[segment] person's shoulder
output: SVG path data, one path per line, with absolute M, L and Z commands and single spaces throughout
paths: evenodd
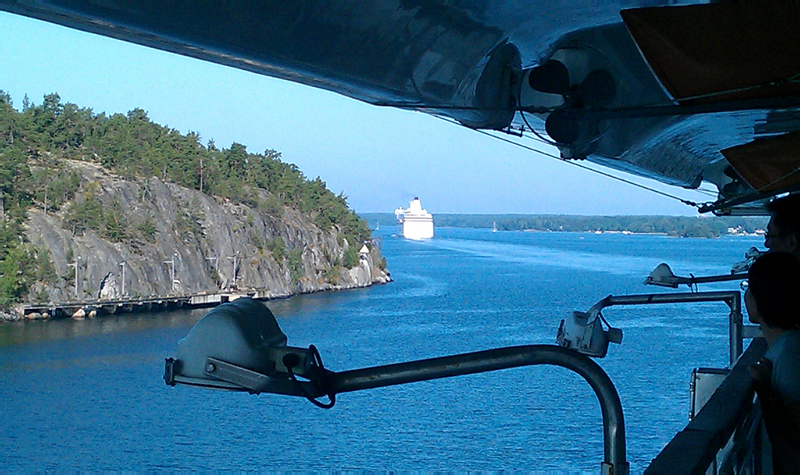
M 782 336 L 785 336 L 785 338 L 787 345 L 800 346 L 800 328 L 796 328 L 791 330 L 786 331 Z
M 795 329 L 784 331 L 769 347 L 764 356 L 775 364 L 780 364 L 782 360 L 787 361 L 787 360 L 800 362 L 800 329 Z
M 800 351 L 800 330 L 788 330 L 782 332 L 769 346 L 766 352 L 765 357 L 773 362 L 780 355 L 787 351 L 793 351 L 797 350 Z
M 776 350 L 773 366 L 772 382 L 773 386 L 785 404 L 791 404 L 800 403 L 800 330 L 790 330 L 782 334 L 773 344 L 770 348 Z
M 800 384 L 800 329 L 785 332 L 774 342 L 770 350 L 775 350 L 773 363 L 782 366 L 784 371 L 788 370 L 798 378 L 798 384 Z

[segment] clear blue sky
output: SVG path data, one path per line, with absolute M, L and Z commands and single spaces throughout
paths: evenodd
M 694 209 L 678 202 L 574 167 L 421 113 L 372 106 L 329 92 L 196 60 L 5 13 L 0 13 L 0 89 L 10 93 L 16 107 L 20 108 L 25 94 L 38 105 L 45 94 L 57 92 L 63 101 L 109 114 L 143 108 L 152 120 L 183 132 L 197 131 L 204 143 L 213 138 L 218 146 L 227 147 L 234 141 L 245 144 L 252 153 L 272 149 L 282 152 L 283 161 L 294 163 L 310 178 L 321 177 L 335 193 L 344 192 L 351 207 L 358 212 L 390 212 L 417 196 L 431 213 L 489 213 L 642 214 L 696 215 Z M 613 173 L 694 201 L 708 201 L 711 197 L 618 173 Z M 557 156 L 554 149 L 542 149 Z

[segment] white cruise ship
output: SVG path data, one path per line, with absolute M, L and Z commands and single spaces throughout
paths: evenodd
M 422 208 L 419 198 L 415 197 L 410 203 L 407 209 L 400 207 L 395 210 L 395 215 L 397 219 L 398 223 L 402 225 L 402 233 L 405 238 L 412 239 L 428 239 L 433 237 L 434 233 L 434 227 L 432 215 Z

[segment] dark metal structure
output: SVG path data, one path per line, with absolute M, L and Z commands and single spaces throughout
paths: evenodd
M 323 374 L 306 383 L 285 379 L 277 379 L 216 358 L 207 358 L 205 365 L 205 374 L 212 382 L 180 377 L 180 360 L 167 359 L 165 381 L 171 385 L 179 383 L 246 391 L 257 393 L 265 392 L 314 398 L 327 395 L 334 400 L 336 394 L 437 379 L 536 365 L 554 365 L 563 367 L 575 372 L 584 378 L 592 388 L 599 401 L 602 413 L 604 441 L 604 459 L 601 466 L 603 473 L 628 474 L 629 465 L 627 461 L 624 419 L 621 403 L 617 392 L 611 380 L 598 364 L 588 357 L 573 350 L 551 345 L 530 345 L 490 350 L 339 372 L 325 370 Z
M 200 59 L 334 91 L 371 104 L 411 109 L 450 118 L 470 128 L 499 130 L 553 143 L 565 159 L 580 158 L 678 186 L 696 189 L 704 180 L 718 187 L 718 202 L 697 205 L 702 211 L 760 213 L 758 202 L 778 193 L 800 189 L 800 47 L 796 32 L 800 11 L 793 4 L 739 4 L 665 1 L 558 3 L 539 0 L 520 2 L 473 0 L 360 2 L 274 1 L 253 2 L 97 0 L 0 0 L 3 10 Z

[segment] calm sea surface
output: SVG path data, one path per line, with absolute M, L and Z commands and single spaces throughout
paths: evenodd
M 0 470 L 498 470 L 599 470 L 603 452 L 600 407 L 588 384 L 566 369 L 539 366 L 342 394 L 333 410 L 320 410 L 301 398 L 167 387 L 162 380 L 164 358 L 175 354 L 176 343 L 206 311 L 181 312 L 0 325 L 1 404 Z M 317 345 L 327 368 L 338 371 L 507 346 L 553 343 L 559 321 L 572 310 L 585 310 L 604 296 L 668 291 L 642 285 L 643 280 L 658 263 L 667 261 L 678 275 L 727 273 L 749 247 L 764 245 L 758 238 L 687 239 L 609 234 L 498 232 L 470 229 L 438 229 L 435 239 L 416 243 L 392 236 L 395 228 L 378 231 L 394 282 L 367 289 L 316 294 L 268 303 L 292 346 Z M 640 472 L 687 421 L 689 376 L 694 367 L 723 367 L 727 361 L 727 307 L 722 303 L 606 308 L 603 316 L 625 332 L 623 345 L 612 345 L 606 358 L 598 361 L 614 381 L 624 405 L 630 469 Z M 736 289 L 737 283 L 706 285 L 701 290 Z

